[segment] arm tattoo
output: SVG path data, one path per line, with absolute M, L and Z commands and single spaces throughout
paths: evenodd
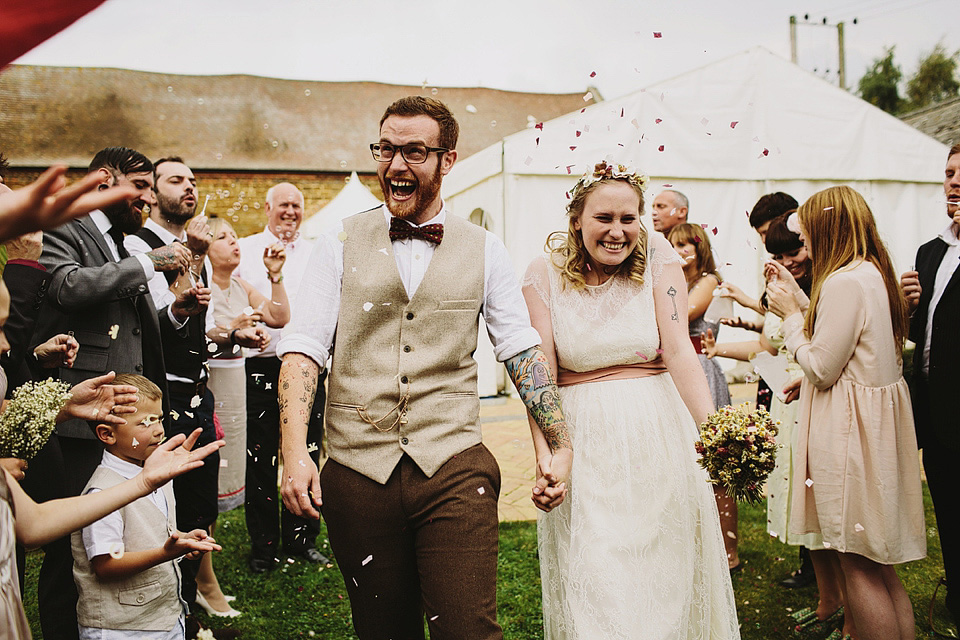
M 679 321 L 679 317 L 677 308 L 676 304 L 676 300 L 677 290 L 672 286 L 670 286 L 666 293 L 671 299 L 673 306 L 673 312 L 671 316 L 671 320 L 675 321 Z
M 559 392 L 550 372 L 546 358 L 541 348 L 537 346 L 522 352 L 505 362 L 508 372 L 529 412 L 543 433 L 552 452 L 562 448 L 572 448 L 560 401 Z
M 164 246 L 147 253 L 156 270 L 168 270 L 175 266 L 177 262 L 174 250 L 169 246 Z

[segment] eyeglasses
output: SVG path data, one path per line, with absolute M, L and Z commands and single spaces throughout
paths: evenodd
M 431 152 L 448 152 L 449 149 L 437 147 L 428 147 L 422 144 L 416 143 L 412 143 L 401 146 L 397 146 L 387 143 L 371 143 L 370 148 L 374 159 L 380 162 L 390 162 L 394 157 L 396 152 L 399 151 L 404 161 L 410 164 L 420 164 L 425 162 Z

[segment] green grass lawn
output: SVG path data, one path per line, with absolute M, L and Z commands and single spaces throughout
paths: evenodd
M 202 622 L 214 626 L 232 626 L 242 631 L 245 638 L 279 640 L 307 637 L 339 639 L 353 637 L 349 605 L 338 568 L 319 567 L 301 562 L 289 563 L 284 556 L 274 572 L 255 576 L 246 569 L 246 533 L 241 509 L 220 518 L 217 537 L 226 549 L 214 558 L 216 571 L 225 591 L 237 596 L 236 606 L 245 615 L 226 622 L 200 614 Z M 814 586 L 799 590 L 782 589 L 777 583 L 798 565 L 796 549 L 781 544 L 765 532 L 765 506 L 740 506 L 740 556 L 746 567 L 733 578 L 743 639 L 770 640 L 792 637 L 787 616 L 790 611 L 815 604 L 816 591 Z M 506 640 L 531 640 L 543 638 L 539 573 L 536 552 L 536 525 L 532 522 L 501 523 L 499 574 L 499 618 Z M 918 638 L 932 638 L 926 612 L 936 582 L 942 573 L 941 556 L 930 499 L 925 487 L 928 534 L 928 558 L 902 567 L 899 572 L 914 605 Z M 39 552 L 28 555 L 26 610 L 36 638 L 40 638 L 34 585 L 42 556 Z M 942 588 L 934 617 L 940 627 L 946 627 Z M 319 545 L 327 556 L 331 553 L 321 534 Z

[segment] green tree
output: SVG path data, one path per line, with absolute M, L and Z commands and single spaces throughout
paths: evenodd
M 926 56 L 921 59 L 917 70 L 907 83 L 907 94 L 911 109 L 916 109 L 960 95 L 960 83 L 957 79 L 956 74 L 958 59 L 960 51 L 949 55 L 941 42 Z
M 862 99 L 887 112 L 893 114 L 897 113 L 903 105 L 903 100 L 900 95 L 898 86 L 903 74 L 894 61 L 894 47 L 890 46 L 883 57 L 875 59 L 871 67 L 861 78 L 858 85 L 858 91 Z

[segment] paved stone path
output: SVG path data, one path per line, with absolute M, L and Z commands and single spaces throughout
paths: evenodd
M 535 462 L 531 437 L 524 407 L 518 398 L 494 398 L 482 400 L 481 415 L 483 441 L 497 459 L 501 469 L 502 478 L 499 505 L 499 517 L 501 521 L 536 519 L 537 511 L 530 498 L 535 475 Z M 756 384 L 729 385 L 734 404 L 755 400 L 756 395 Z

